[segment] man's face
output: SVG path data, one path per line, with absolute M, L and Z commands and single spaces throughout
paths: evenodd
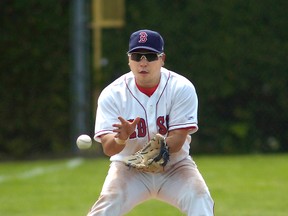
M 137 83 L 139 85 L 142 87 L 150 88 L 155 86 L 159 83 L 161 75 L 160 74 L 160 70 L 161 68 L 164 64 L 165 57 L 164 53 L 162 54 L 157 54 L 157 53 L 141 49 L 143 50 L 138 50 L 129 54 L 128 56 L 129 60 L 129 64 L 130 68 L 134 75 Z

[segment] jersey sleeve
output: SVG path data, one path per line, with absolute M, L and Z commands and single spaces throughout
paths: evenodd
M 195 133 L 198 129 L 198 116 L 197 118 L 198 110 L 198 99 L 195 88 L 191 82 L 187 80 L 187 82 L 179 84 L 181 85 L 176 88 L 177 90 L 172 100 L 174 100 L 173 101 L 171 109 L 169 116 L 169 130 L 182 129 L 188 129 L 190 134 L 191 134 Z
M 95 123 L 95 131 L 94 138 L 97 142 L 101 141 L 100 137 L 101 135 L 109 133 L 113 133 L 113 129 L 112 124 L 119 122 L 118 118 L 117 117 L 119 116 L 119 112 L 117 106 L 117 105 L 109 89 L 110 88 L 107 88 L 102 91 L 98 99 L 98 103 L 97 108 Z

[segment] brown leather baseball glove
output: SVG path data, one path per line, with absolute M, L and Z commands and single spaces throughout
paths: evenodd
M 149 141 L 144 147 L 132 155 L 125 158 L 123 161 L 127 166 L 135 168 L 141 171 L 148 172 L 158 173 L 164 171 L 164 168 L 167 164 L 169 160 L 169 149 L 165 141 L 165 139 L 162 135 L 158 134 L 156 134 L 156 136 Z

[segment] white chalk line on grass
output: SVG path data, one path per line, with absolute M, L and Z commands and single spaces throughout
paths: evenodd
M 35 177 L 41 175 L 49 173 L 57 172 L 57 171 L 65 169 L 73 169 L 79 166 L 83 163 L 83 159 L 81 158 L 74 158 L 76 159 L 72 159 L 64 163 L 46 167 L 38 167 L 28 170 L 24 172 L 11 175 L 0 175 L 0 183 L 11 180 L 18 179 L 27 179 Z

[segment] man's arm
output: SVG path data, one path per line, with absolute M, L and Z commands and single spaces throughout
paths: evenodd
M 140 119 L 139 117 L 135 118 L 132 123 L 126 120 L 121 117 L 117 117 L 120 121 L 120 123 L 111 125 L 116 129 L 112 130 L 117 134 L 105 134 L 101 136 L 101 141 L 103 148 L 103 152 L 108 156 L 112 156 L 120 152 L 124 149 L 126 141 L 135 130 L 136 126 L 138 123 Z
M 189 129 L 176 129 L 171 131 L 170 132 L 169 130 L 168 135 L 166 139 L 166 142 L 169 148 L 169 152 L 171 153 L 175 153 L 181 150 L 182 147 L 186 139 L 189 132 Z

